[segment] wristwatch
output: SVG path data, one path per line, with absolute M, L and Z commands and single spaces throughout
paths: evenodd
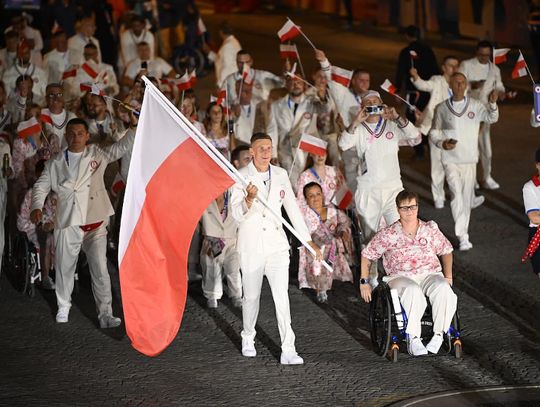
M 369 284 L 369 279 L 362 278 L 360 279 L 360 283 L 361 285 L 368 284 Z

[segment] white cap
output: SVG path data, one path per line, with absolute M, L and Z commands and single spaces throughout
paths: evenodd
M 368 90 L 361 95 L 361 99 L 363 100 L 368 97 L 376 96 L 377 97 L 382 101 L 382 99 L 379 92 L 372 90 Z

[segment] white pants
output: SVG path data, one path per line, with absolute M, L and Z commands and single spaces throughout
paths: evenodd
M 395 199 L 397 195 L 403 188 L 402 186 L 395 188 L 366 189 L 359 186 L 355 195 L 355 201 L 366 243 L 371 239 L 378 230 L 382 217 L 389 226 L 400 218 L 396 206 Z
M 425 296 L 429 298 L 430 303 L 432 307 L 433 327 L 433 332 L 435 333 L 448 331 L 457 307 L 457 298 L 450 285 L 445 279 L 442 273 L 430 273 L 412 277 L 397 276 L 388 278 L 387 281 L 390 287 L 397 290 L 400 301 L 407 317 L 407 322 L 406 333 L 413 337 L 421 337 L 421 320 L 424 314 L 427 304 Z
M 431 190 L 434 202 L 445 202 L 445 194 L 444 187 L 445 175 L 444 168 L 442 162 L 442 150 L 435 146 L 430 140 L 430 155 L 431 177 Z
M 356 195 L 357 185 L 357 180 L 359 160 L 357 150 L 355 147 L 341 152 L 341 156 L 344 166 L 344 171 L 347 184 L 352 193 Z
M 55 258 L 56 276 L 56 294 L 58 307 L 71 307 L 71 294 L 73 290 L 76 267 L 79 254 L 81 249 L 85 252 L 88 262 L 91 277 L 92 289 L 99 317 L 106 315 L 112 315 L 112 299 L 110 277 L 108 272 L 106 255 L 107 237 L 106 220 L 102 225 L 90 232 L 85 232 L 78 226 L 71 226 L 60 230 L 54 229 L 54 235 L 56 246 Z
M 289 251 L 268 254 L 246 253 L 240 253 L 240 265 L 242 272 L 242 283 L 244 292 L 242 309 L 243 319 L 243 329 L 241 334 L 242 338 L 250 341 L 254 340 L 256 334 L 255 327 L 259 311 L 260 299 L 263 277 L 266 275 L 273 297 L 281 343 L 282 353 L 295 352 L 295 336 L 291 326 L 290 307 L 288 293 Z
M 472 207 L 471 207 L 474 196 L 474 188 L 476 180 L 476 164 L 444 164 L 447 183 L 452 194 L 451 207 L 452 214 L 455 224 L 455 233 L 458 238 L 468 240 L 468 229 Z
M 225 239 L 225 245 L 220 255 L 216 257 L 209 256 L 205 253 L 201 252 L 202 286 L 204 296 L 208 299 L 220 299 L 223 294 L 223 277 L 227 278 L 227 293 L 230 298 L 242 298 L 242 287 L 240 271 L 239 258 L 236 248 L 236 239 Z M 203 250 L 207 246 L 203 245 Z
M 479 157 L 482 170 L 482 180 L 484 181 L 491 176 L 492 166 L 492 150 L 490 133 L 490 129 L 491 125 L 487 123 L 483 122 L 480 127 L 479 134 Z

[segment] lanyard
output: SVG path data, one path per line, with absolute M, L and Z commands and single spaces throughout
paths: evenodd
M 67 148 L 64 152 L 65 159 L 68 167 L 69 167 L 69 159 L 68 154 L 68 150 Z
M 321 185 L 322 188 L 322 186 L 323 181 L 322 180 L 314 168 L 315 167 L 310 167 L 309 170 L 316 178 L 318 180 Z
M 223 208 L 221 212 L 223 215 L 224 213 L 226 218 L 228 214 L 228 208 L 229 194 L 228 190 L 227 190 L 224 195 L 224 204 Z
M 30 143 L 34 150 L 37 150 L 37 146 L 35 142 L 35 141 L 32 136 L 31 136 L 27 138 L 28 142 Z

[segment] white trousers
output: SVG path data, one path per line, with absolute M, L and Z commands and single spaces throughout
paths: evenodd
M 479 157 L 482 170 L 482 180 L 484 181 L 491 176 L 492 166 L 492 150 L 490 133 L 490 129 L 491 125 L 487 123 L 483 122 L 480 127 L 479 134 Z
M 425 312 L 427 305 L 426 296 L 428 297 L 432 307 L 433 327 L 433 332 L 435 333 L 448 331 L 457 307 L 457 298 L 450 285 L 445 279 L 442 273 L 430 273 L 412 277 L 397 276 L 388 278 L 387 281 L 390 287 L 397 290 L 400 301 L 407 317 L 407 322 L 406 333 L 413 337 L 421 337 L 421 320 Z
M 445 175 L 444 168 L 442 162 L 442 150 L 435 146 L 431 141 L 429 142 L 430 148 L 430 155 L 431 177 L 431 190 L 434 202 L 445 202 L 445 193 L 444 189 Z
M 254 340 L 256 334 L 255 327 L 258 317 L 263 276 L 266 276 L 272 293 L 281 342 L 282 353 L 295 352 L 295 336 L 291 326 L 290 307 L 288 293 L 289 251 L 268 254 L 240 253 L 240 265 L 242 272 L 242 283 L 244 292 L 242 308 L 243 322 L 242 338 L 250 341 Z
M 225 239 L 225 245 L 220 255 L 216 257 L 209 256 L 205 253 L 201 252 L 202 286 L 204 296 L 208 299 L 220 299 L 223 294 L 223 278 L 225 277 L 227 281 L 227 295 L 231 298 L 242 298 L 242 285 L 240 272 L 239 257 L 236 248 L 236 239 Z
M 106 315 L 112 315 L 112 298 L 110 278 L 108 271 L 106 254 L 107 238 L 107 222 L 103 222 L 101 226 L 91 232 L 85 232 L 78 226 L 71 226 L 60 230 L 54 229 L 54 235 L 56 246 L 55 258 L 56 276 L 56 294 L 58 307 L 71 307 L 71 296 L 74 284 L 74 278 L 78 257 L 81 249 L 85 252 L 88 262 L 91 277 L 92 289 L 99 317 Z
M 447 183 L 452 194 L 451 207 L 452 214 L 455 224 L 455 233 L 457 237 L 468 240 L 468 229 L 474 194 L 474 188 L 476 180 L 476 164 L 444 164 Z
M 390 188 L 366 189 L 360 186 L 357 190 L 355 196 L 355 201 L 366 243 L 371 239 L 378 230 L 382 217 L 388 226 L 398 220 L 399 216 L 395 201 L 397 195 L 404 187 Z

